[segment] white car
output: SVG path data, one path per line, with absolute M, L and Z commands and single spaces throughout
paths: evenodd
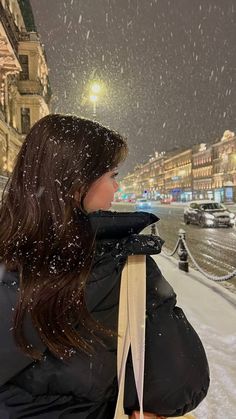
M 199 200 L 195 201 L 192 201 L 184 211 L 184 221 L 186 225 L 191 223 L 200 225 L 202 227 L 218 227 L 222 226 L 233 227 L 235 223 L 235 214 L 230 211 L 222 204 L 215 201 L 205 200 Z
M 145 198 L 141 198 L 136 200 L 136 208 L 137 210 L 142 209 L 150 209 L 152 205 L 150 201 L 149 201 Z

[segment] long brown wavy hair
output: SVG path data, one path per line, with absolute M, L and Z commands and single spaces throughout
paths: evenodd
M 126 157 L 128 150 L 125 140 L 117 133 L 95 122 L 69 115 L 51 114 L 41 119 L 32 127 L 23 144 L 17 158 L 15 167 L 3 196 L 0 212 L 0 262 L 5 264 L 7 270 L 18 270 L 20 278 L 19 296 L 14 318 L 13 334 L 17 344 L 26 354 L 35 359 L 42 359 L 42 353 L 28 342 L 23 329 L 25 317 L 30 314 L 32 322 L 42 341 L 51 352 L 57 357 L 67 358 L 78 349 L 88 353 L 93 350 L 88 339 L 83 337 L 83 332 L 91 337 L 91 333 L 100 341 L 99 333 L 104 335 L 109 332 L 91 317 L 87 309 L 84 295 L 85 285 L 91 269 L 95 248 L 95 234 L 91 228 L 88 216 L 83 207 L 83 200 L 91 184 L 102 175 L 118 166 Z M 79 203 L 74 200 L 75 191 L 79 192 Z

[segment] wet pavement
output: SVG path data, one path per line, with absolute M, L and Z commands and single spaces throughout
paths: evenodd
M 202 269 L 211 274 L 218 276 L 222 276 L 227 274 L 236 270 L 236 228 L 202 228 L 196 225 L 185 225 L 183 221 L 184 205 L 158 205 L 154 203 L 152 208 L 147 212 L 152 212 L 160 218 L 160 221 L 157 223 L 158 233 L 165 242 L 165 247 L 166 251 L 172 251 L 177 241 L 179 229 L 184 229 L 186 233 L 186 241 L 193 256 Z M 119 204 L 113 204 L 113 209 L 119 211 L 135 211 L 135 204 L 129 204 L 123 205 Z M 236 276 L 228 281 L 221 282 L 221 285 L 236 293 Z M 231 208 L 231 211 L 236 212 L 234 207 Z

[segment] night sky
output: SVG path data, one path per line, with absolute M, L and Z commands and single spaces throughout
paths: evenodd
M 234 0 L 53 0 L 31 0 L 37 27 L 45 47 L 50 73 L 50 80 L 53 93 L 52 112 L 72 113 L 92 119 L 92 106 L 87 97 L 89 79 L 99 78 L 104 84 L 103 94 L 98 103 L 96 116 L 97 120 L 117 130 L 127 137 L 130 150 L 130 154 L 121 171 L 122 176 L 133 170 L 136 163 L 143 163 L 156 151 L 170 150 L 174 148 L 186 148 L 200 142 L 214 142 L 222 137 L 223 132 L 227 129 L 236 131 L 235 117 L 236 101 L 236 21 L 235 17 L 236 5 Z

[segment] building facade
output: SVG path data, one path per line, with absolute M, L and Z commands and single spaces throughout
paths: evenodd
M 137 167 L 134 172 L 125 177 L 121 183 L 121 192 L 128 184 L 128 192 L 136 195 L 136 197 L 144 196 L 150 199 L 158 200 L 164 198 L 169 198 L 174 201 L 186 202 L 195 199 L 213 199 L 219 202 L 236 202 L 236 137 L 233 131 L 225 131 L 221 140 L 213 144 L 204 144 L 194 145 L 192 149 L 184 150 L 179 152 L 175 151 L 167 153 L 162 152 L 159 156 L 157 152 L 155 157 L 150 158 L 148 162 Z
M 214 197 L 212 181 L 213 170 L 212 157 L 212 146 L 208 146 L 205 144 L 200 144 L 198 148 L 196 147 L 192 155 L 192 172 L 193 194 L 193 199 L 213 199 Z
M 20 149 L 23 139 L 33 124 L 39 119 L 49 113 L 49 109 L 51 93 L 48 75 L 48 68 L 45 53 L 35 26 L 33 15 L 29 0 L 0 0 L 0 176 L 8 176 L 13 170 L 15 159 Z
M 120 192 L 120 196 L 125 195 L 138 197 L 145 196 L 149 199 L 160 199 L 165 192 L 164 187 L 164 162 L 167 156 L 165 152 L 155 153 L 155 157 L 150 158 L 148 162 L 142 165 L 137 165 L 135 168 L 133 173 L 129 173 L 121 183 Z
M 165 161 L 164 169 L 165 183 L 165 194 L 173 200 L 176 201 L 188 201 L 192 199 L 192 150 L 188 149 L 172 156 Z
M 219 142 L 213 144 L 212 149 L 213 170 L 212 179 L 213 186 L 214 196 L 218 201 L 229 202 L 236 201 L 236 137 L 234 133 L 228 130 L 224 132 L 223 136 Z
M 156 152 L 154 157 L 150 159 L 150 177 L 147 183 L 146 182 L 147 196 L 148 198 L 158 200 L 156 199 L 161 199 L 165 193 L 165 183 L 164 166 L 167 155 L 165 152 L 158 153 Z

